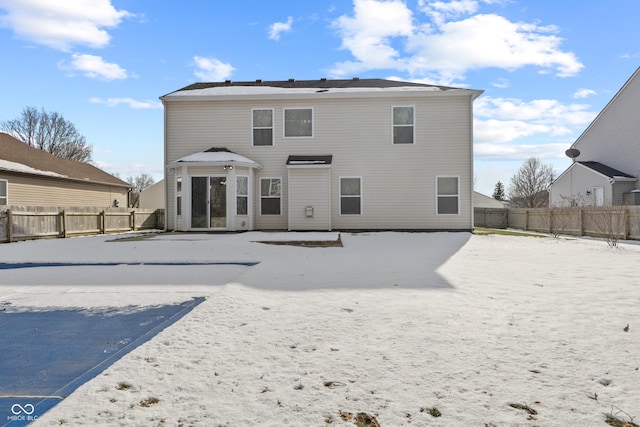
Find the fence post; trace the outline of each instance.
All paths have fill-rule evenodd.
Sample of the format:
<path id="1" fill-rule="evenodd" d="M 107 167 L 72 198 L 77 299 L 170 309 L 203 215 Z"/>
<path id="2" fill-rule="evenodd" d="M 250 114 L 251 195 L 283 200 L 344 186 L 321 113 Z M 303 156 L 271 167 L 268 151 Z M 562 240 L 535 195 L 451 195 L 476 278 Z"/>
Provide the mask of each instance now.
<path id="1" fill-rule="evenodd" d="M 622 213 L 623 229 L 623 240 L 628 240 L 629 234 L 629 222 L 628 207 L 624 205 Z"/>
<path id="2" fill-rule="evenodd" d="M 580 237 L 584 236 L 584 209 L 582 206 L 578 211 L 579 217 L 578 221 L 579 225 L 578 234 Z"/>
<path id="3" fill-rule="evenodd" d="M 553 230 L 553 212 L 551 207 L 549 207 L 548 214 L 548 233 L 551 234 L 552 234 Z"/>
<path id="4" fill-rule="evenodd" d="M 529 220 L 529 210 L 527 209 L 525 209 L 525 218 L 524 231 L 526 231 L 528 230 Z"/>
<path id="5" fill-rule="evenodd" d="M 101 234 L 105 234 L 105 222 L 106 224 L 105 217 L 105 212 L 103 209 L 100 213 L 100 232 Z"/>
<path id="6" fill-rule="evenodd" d="M 61 234 L 63 238 L 67 238 L 68 237 L 67 230 L 67 215 L 66 210 L 62 210 L 61 215 Z"/>
<path id="7" fill-rule="evenodd" d="M 136 229 L 136 212 L 137 211 L 133 210 L 131 212 L 131 219 L 130 224 L 131 222 L 131 227 L 130 227 L 132 231 L 135 231 Z"/>
<path id="8" fill-rule="evenodd" d="M 11 209 L 7 209 L 6 213 L 7 217 L 6 231 L 7 235 L 7 240 L 10 244 L 12 241 L 12 218 Z"/>

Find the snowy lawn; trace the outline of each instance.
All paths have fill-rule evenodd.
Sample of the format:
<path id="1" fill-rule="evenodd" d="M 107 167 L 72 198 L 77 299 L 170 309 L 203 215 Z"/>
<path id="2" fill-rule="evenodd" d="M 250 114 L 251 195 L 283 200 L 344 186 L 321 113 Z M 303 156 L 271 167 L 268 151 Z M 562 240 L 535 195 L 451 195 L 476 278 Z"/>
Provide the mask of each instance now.
<path id="1" fill-rule="evenodd" d="M 0 262 L 223 262 L 232 264 L 184 266 L 135 265 L 47 267 L 0 270 L 0 304 L 11 309 L 43 309 L 53 307 L 145 306 L 183 301 L 199 295 L 208 299 L 183 319 L 133 351 L 39 418 L 35 426 L 74 425 L 105 426 L 356 426 L 605 426 L 607 416 L 640 422 L 640 246 L 626 242 L 612 250 L 603 241 L 446 233 L 389 233 L 341 234 L 343 247 L 314 248 L 256 243 L 265 240 L 336 240 L 338 233 L 250 233 L 236 234 L 161 234 L 147 239 L 112 242 L 114 235 L 0 245 Z M 252 267 L 234 263 L 260 262 Z"/>

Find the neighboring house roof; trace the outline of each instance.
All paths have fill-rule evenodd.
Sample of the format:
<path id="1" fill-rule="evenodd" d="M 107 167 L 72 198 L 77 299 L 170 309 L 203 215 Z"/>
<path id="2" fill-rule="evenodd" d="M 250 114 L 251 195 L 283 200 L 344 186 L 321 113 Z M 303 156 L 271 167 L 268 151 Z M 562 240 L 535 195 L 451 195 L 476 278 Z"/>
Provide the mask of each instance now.
<path id="1" fill-rule="evenodd" d="M 481 193 L 474 191 L 473 194 L 473 208 L 504 208 L 508 205 L 506 202 L 495 199 L 492 197 L 487 196 Z"/>
<path id="2" fill-rule="evenodd" d="M 259 80 L 247 82 L 235 82 L 228 80 L 224 82 L 205 82 L 195 83 L 163 96 L 160 99 L 214 95 L 218 96 L 229 95 L 280 95 L 306 93 L 357 93 L 395 91 L 446 92 L 456 93 L 463 91 L 471 93 L 474 99 L 483 91 L 400 81 L 380 79 L 366 79 L 352 78 L 354 79 L 330 80 L 326 79 L 314 80 L 299 80 L 291 79 L 284 81 L 267 81 Z"/>
<path id="3" fill-rule="evenodd" d="M 105 184 L 129 188 L 131 185 L 113 176 L 90 164 L 60 158 L 44 151 L 30 146 L 5 133 L 0 133 L 0 170 L 31 175 L 48 176 L 53 178 Z"/>
<path id="4" fill-rule="evenodd" d="M 597 172 L 610 178 L 635 178 L 630 175 L 608 166 L 596 161 L 578 161 L 578 163 Z"/>

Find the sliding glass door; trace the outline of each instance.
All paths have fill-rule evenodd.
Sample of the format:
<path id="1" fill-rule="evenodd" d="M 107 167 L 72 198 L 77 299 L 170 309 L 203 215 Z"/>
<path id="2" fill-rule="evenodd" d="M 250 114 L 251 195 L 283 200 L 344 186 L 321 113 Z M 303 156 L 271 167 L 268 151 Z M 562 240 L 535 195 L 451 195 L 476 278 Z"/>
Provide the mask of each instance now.
<path id="1" fill-rule="evenodd" d="M 226 228 L 226 177 L 205 176 L 191 177 L 191 228 L 202 228 L 206 229 L 213 228 Z"/>

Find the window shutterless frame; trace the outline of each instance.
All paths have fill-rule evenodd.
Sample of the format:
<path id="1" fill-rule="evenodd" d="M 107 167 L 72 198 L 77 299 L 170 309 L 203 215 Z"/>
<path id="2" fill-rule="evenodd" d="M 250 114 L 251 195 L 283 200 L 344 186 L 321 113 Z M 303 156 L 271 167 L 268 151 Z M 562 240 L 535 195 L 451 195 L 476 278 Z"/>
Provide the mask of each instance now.
<path id="1" fill-rule="evenodd" d="M 398 106 L 392 106 L 391 110 L 392 116 L 392 144 L 415 144 L 415 107 L 412 105 L 400 105 Z"/>
<path id="2" fill-rule="evenodd" d="M 8 205 L 8 181 L 4 179 L 0 179 L 0 206 L 4 205 Z"/>
<path id="3" fill-rule="evenodd" d="M 248 181 L 249 177 L 242 175 L 236 175 L 236 215 L 248 215 Z"/>
<path id="4" fill-rule="evenodd" d="M 340 202 L 339 211 L 339 215 L 362 215 L 362 177 L 358 176 L 343 176 L 339 178 L 339 198 Z"/>
<path id="5" fill-rule="evenodd" d="M 274 108 L 252 108 L 252 146 L 274 146 Z"/>
<path id="6" fill-rule="evenodd" d="M 460 179 L 459 176 L 437 176 L 435 184 L 436 186 L 436 215 L 458 215 L 460 211 L 459 207 L 460 197 L 459 183 Z"/>
<path id="7" fill-rule="evenodd" d="M 177 175 L 176 180 L 176 215 L 181 217 L 182 213 L 182 177 Z"/>
<path id="8" fill-rule="evenodd" d="M 260 179 L 260 215 L 282 215 L 282 177 L 265 177 Z"/>
<path id="9" fill-rule="evenodd" d="M 309 107 L 303 107 L 299 108 L 283 108 L 283 138 L 313 138 L 314 134 L 314 126 L 313 122 L 314 112 L 313 108 Z"/>

